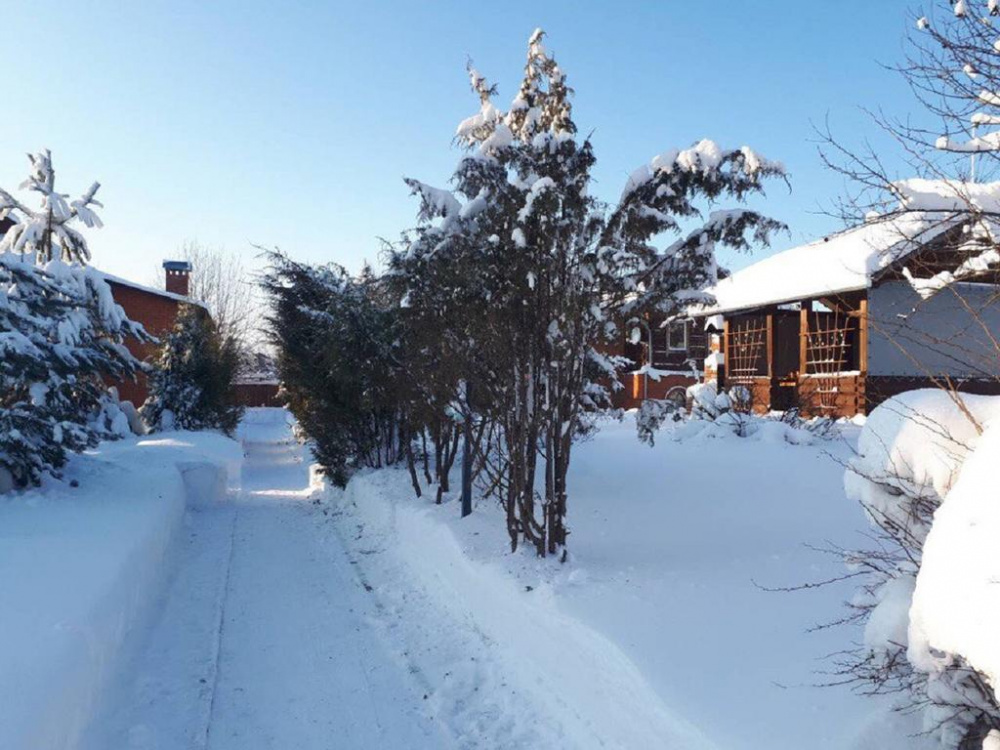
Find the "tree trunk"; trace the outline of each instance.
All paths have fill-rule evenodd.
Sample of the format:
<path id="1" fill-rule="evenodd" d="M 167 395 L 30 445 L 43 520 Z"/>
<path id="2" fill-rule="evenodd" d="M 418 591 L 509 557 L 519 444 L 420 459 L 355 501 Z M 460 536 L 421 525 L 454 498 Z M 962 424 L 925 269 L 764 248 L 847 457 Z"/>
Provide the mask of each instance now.
<path id="1" fill-rule="evenodd" d="M 412 436 L 406 439 L 404 448 L 406 456 L 408 470 L 410 475 L 412 485 L 414 489 L 417 498 L 422 497 L 422 492 L 417 474 L 412 447 Z"/>
<path id="2" fill-rule="evenodd" d="M 463 426 L 463 434 L 464 438 L 462 464 L 461 509 L 461 517 L 466 517 L 472 513 L 472 423 L 471 415 L 466 414 Z"/>
<path id="3" fill-rule="evenodd" d="M 421 429 L 422 453 L 422 463 L 424 476 L 427 484 L 429 485 L 433 483 L 432 477 L 429 468 L 429 456 L 427 446 L 426 429 Z"/>

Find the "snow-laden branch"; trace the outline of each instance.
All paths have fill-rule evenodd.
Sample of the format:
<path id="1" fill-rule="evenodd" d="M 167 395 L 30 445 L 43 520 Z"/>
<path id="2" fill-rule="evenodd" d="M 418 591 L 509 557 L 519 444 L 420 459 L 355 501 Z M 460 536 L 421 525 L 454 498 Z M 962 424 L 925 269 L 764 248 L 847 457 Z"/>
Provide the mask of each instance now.
<path id="1" fill-rule="evenodd" d="M 0 252 L 9 252 L 34 257 L 36 261 L 43 264 L 55 259 L 83 264 L 90 260 L 90 251 L 84 236 L 71 226 L 71 222 L 78 220 L 90 229 L 104 226 L 93 208 L 103 206 L 95 197 L 100 185 L 97 181 L 75 201 L 67 202 L 67 195 L 55 191 L 55 176 L 50 152 L 46 150 L 35 154 L 29 154 L 32 172 L 19 188 L 41 195 L 40 209 L 34 210 L 15 198 L 7 191 L 0 189 L 0 218 L 10 218 L 15 222 L 0 241 Z"/>

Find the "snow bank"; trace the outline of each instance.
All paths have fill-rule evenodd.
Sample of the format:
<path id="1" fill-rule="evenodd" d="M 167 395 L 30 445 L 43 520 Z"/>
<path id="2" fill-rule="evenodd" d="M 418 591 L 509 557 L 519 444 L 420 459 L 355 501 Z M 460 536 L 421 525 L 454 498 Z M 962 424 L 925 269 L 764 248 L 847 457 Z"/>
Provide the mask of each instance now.
<path id="1" fill-rule="evenodd" d="M 992 398 L 992 416 L 941 507 L 935 514 L 933 524 L 925 542 L 923 559 L 910 612 L 908 659 L 919 669 L 932 674 L 940 672 L 960 657 L 986 676 L 996 696 L 1000 682 L 1000 542 L 1000 398 Z"/>
<path id="2" fill-rule="evenodd" d="M 935 505 L 940 503 L 956 480 L 960 469 L 978 437 L 978 430 L 970 415 L 980 424 L 1000 416 L 1000 399 L 987 396 L 964 395 L 962 400 L 969 414 L 964 412 L 949 394 L 939 389 L 927 389 L 908 392 L 887 400 L 870 414 L 858 441 L 858 456 L 852 460 L 845 476 L 845 489 L 849 498 L 861 502 L 869 513 L 909 529 L 921 541 L 926 535 L 927 528 L 921 528 L 921 520 L 913 517 L 907 503 L 901 502 L 900 497 L 921 498 Z"/>
<path id="3" fill-rule="evenodd" d="M 361 578 L 385 612 L 375 623 L 399 649 L 397 656 L 421 682 L 437 719 L 450 728 L 462 747 L 544 748 L 685 748 L 853 750 L 925 750 L 918 721 L 892 714 L 885 704 L 841 690 L 817 690 L 824 655 L 844 648 L 841 630 L 806 631 L 833 615 L 852 590 L 849 582 L 793 594 L 762 591 L 841 575 L 840 561 L 818 554 L 803 543 L 848 545 L 867 525 L 862 511 L 842 497 L 843 464 L 852 454 L 859 427 L 840 425 L 840 439 L 819 440 L 811 447 L 729 437 L 706 442 L 658 440 L 653 448 L 638 443 L 632 423 L 608 420 L 594 437 L 575 446 L 570 475 L 570 560 L 564 564 L 536 558 L 529 549 L 510 554 L 502 510 L 493 500 L 479 500 L 472 515 L 462 520 L 454 494 L 438 507 L 431 500 L 414 498 L 406 472 L 389 470 L 359 476 L 344 494 L 331 492 L 329 514 Z"/>
<path id="4" fill-rule="evenodd" d="M 854 605 L 870 607 L 863 640 L 873 659 L 885 661 L 885 669 L 904 654 L 911 668 L 928 677 L 913 699 L 923 703 L 924 728 L 948 746 L 956 746 L 976 720 L 980 709 L 991 711 L 976 685 L 968 680 L 966 664 L 985 673 L 994 687 L 1000 668 L 1000 649 L 996 641 L 996 625 L 1000 610 L 1000 595 L 995 590 L 1000 577 L 1000 553 L 996 541 L 1000 528 L 1000 505 L 997 494 L 1000 452 L 1000 397 L 963 395 L 960 402 L 942 390 L 920 390 L 893 397 L 873 411 L 859 439 L 859 455 L 851 461 L 844 483 L 848 496 L 862 503 L 874 524 L 902 550 L 893 564 L 886 563 L 871 587 L 856 596 Z"/>
<path id="5" fill-rule="evenodd" d="M 101 445 L 99 449 L 71 459 L 64 483 L 49 481 L 40 488 L 4 498 L 0 505 L 0 600 L 4 609 L 0 622 L 0 748 L 73 748 L 90 720 L 101 691 L 118 658 L 123 635 L 142 619 L 158 594 L 164 557 L 182 521 L 189 489 L 198 488 L 197 502 L 219 501 L 228 486 L 238 486 L 242 450 L 237 443 L 214 433 L 171 433 Z M 186 477 L 180 466 L 197 467 L 197 482 Z"/>
<path id="6" fill-rule="evenodd" d="M 678 750 L 713 747 L 693 726 L 670 712 L 624 653 L 615 644 L 560 609 L 550 586 L 525 587 L 496 564 L 470 559 L 453 529 L 436 516 L 433 508 L 412 501 L 408 477 L 401 471 L 389 470 L 355 476 L 343 494 L 333 492 L 337 507 L 351 518 L 344 541 L 387 610 L 398 614 L 393 628 L 404 628 L 411 670 L 421 675 L 438 718 L 451 729 L 461 747 L 535 748 L 539 747 L 606 748 L 671 747 Z"/>

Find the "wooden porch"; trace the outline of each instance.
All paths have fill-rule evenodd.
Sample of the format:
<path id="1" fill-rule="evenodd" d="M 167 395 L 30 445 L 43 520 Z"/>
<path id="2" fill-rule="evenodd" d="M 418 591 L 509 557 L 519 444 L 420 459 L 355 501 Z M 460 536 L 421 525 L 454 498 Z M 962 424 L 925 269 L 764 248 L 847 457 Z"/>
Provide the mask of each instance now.
<path id="1" fill-rule="evenodd" d="M 868 320 L 867 297 L 865 293 L 855 293 L 729 314 L 724 317 L 722 336 L 725 367 L 719 372 L 721 388 L 744 394 L 736 408 L 759 413 L 796 409 L 804 416 L 848 417 L 865 413 L 865 384 L 868 355 Z"/>

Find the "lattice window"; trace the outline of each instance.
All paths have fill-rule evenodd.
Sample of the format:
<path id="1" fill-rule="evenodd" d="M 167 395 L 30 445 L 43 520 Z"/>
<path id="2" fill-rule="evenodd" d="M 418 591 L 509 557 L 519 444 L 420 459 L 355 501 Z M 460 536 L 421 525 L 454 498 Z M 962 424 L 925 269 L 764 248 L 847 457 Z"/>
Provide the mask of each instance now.
<path id="1" fill-rule="evenodd" d="M 855 330 L 852 318 L 838 311 L 831 312 L 814 312 L 807 335 L 807 370 L 815 379 L 815 392 L 818 399 L 816 406 L 827 411 L 834 411 L 837 407 L 837 400 L 840 389 L 841 374 L 846 368 Z"/>
<path id="2" fill-rule="evenodd" d="M 728 337 L 728 349 L 726 365 L 726 377 L 729 388 L 738 394 L 741 390 L 744 396 L 736 398 L 736 409 L 748 412 L 752 407 L 755 378 L 766 373 L 766 358 L 767 324 L 766 318 L 748 318 L 741 320 L 735 320 L 730 323 Z M 763 364 L 764 371 L 760 372 Z"/>

